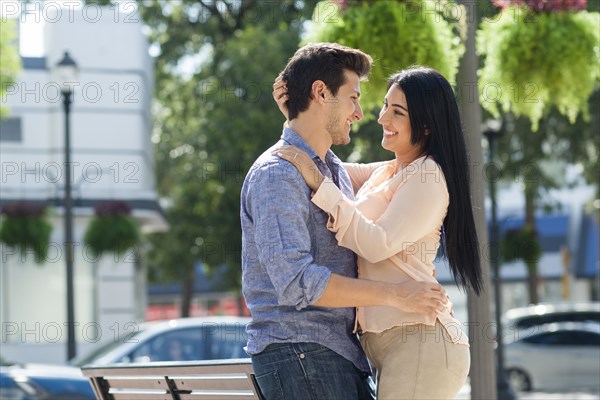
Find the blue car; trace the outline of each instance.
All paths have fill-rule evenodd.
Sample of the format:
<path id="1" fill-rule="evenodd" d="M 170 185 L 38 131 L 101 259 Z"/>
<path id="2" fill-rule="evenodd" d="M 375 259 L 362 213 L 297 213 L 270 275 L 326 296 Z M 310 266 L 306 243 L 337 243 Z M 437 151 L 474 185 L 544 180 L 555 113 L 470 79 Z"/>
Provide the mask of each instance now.
<path id="1" fill-rule="evenodd" d="M 95 396 L 88 380 L 84 377 L 78 368 L 55 365 L 35 364 L 13 364 L 0 359 L 0 400 L 95 400 Z"/>

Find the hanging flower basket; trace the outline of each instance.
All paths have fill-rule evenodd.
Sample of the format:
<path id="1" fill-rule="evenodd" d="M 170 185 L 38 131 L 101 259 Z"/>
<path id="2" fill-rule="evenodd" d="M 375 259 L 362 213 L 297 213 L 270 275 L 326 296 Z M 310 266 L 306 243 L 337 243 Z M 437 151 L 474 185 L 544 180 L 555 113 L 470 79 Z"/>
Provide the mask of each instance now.
<path id="1" fill-rule="evenodd" d="M 0 228 L 0 241 L 9 246 L 18 247 L 23 258 L 29 250 L 34 253 L 36 263 L 42 264 L 46 258 L 49 246 L 50 236 L 52 229 L 51 223 L 47 221 L 46 205 L 39 205 L 31 202 L 17 201 L 3 206 L 0 212 L 3 216 Z"/>
<path id="2" fill-rule="evenodd" d="M 454 82 L 458 70 L 460 58 L 464 52 L 464 47 L 458 33 L 458 23 L 443 13 L 461 10 L 453 1 L 409 0 L 387 1 L 375 0 L 339 1 L 321 1 L 315 8 L 313 19 L 314 23 L 305 42 L 335 42 L 364 51 L 372 56 L 374 60 L 369 81 L 362 85 L 361 104 L 366 112 L 380 107 L 387 90 L 387 78 L 399 70 L 417 64 L 433 67 L 442 73 L 450 82 Z M 365 112 L 365 118 L 371 113 Z"/>
<path id="3" fill-rule="evenodd" d="M 512 262 L 521 260 L 527 265 L 536 265 L 541 257 L 542 251 L 537 236 L 537 232 L 530 228 L 525 227 L 521 228 L 508 230 L 503 237 L 501 243 L 502 255 L 502 259 L 507 262 Z"/>
<path id="4" fill-rule="evenodd" d="M 131 208 L 127 202 L 123 201 L 106 201 L 95 204 L 95 216 L 88 226 L 84 236 L 84 244 L 92 250 L 94 255 L 98 257 L 107 252 L 111 252 L 121 256 L 130 248 L 138 244 L 140 236 L 138 227 L 134 219 L 130 216 L 131 212 Z"/>
<path id="5" fill-rule="evenodd" d="M 498 118 L 500 109 L 505 112 L 511 112 L 518 116 L 526 116 L 531 120 L 533 132 L 537 130 L 539 121 L 554 106 L 573 123 L 579 113 L 588 118 L 588 99 L 599 83 L 600 73 L 598 66 L 600 59 L 600 13 L 585 11 L 587 0 L 494 0 L 494 4 L 502 9 L 496 18 L 483 20 L 477 35 L 477 48 L 484 60 L 484 66 L 479 72 L 480 99 L 483 106 Z"/>

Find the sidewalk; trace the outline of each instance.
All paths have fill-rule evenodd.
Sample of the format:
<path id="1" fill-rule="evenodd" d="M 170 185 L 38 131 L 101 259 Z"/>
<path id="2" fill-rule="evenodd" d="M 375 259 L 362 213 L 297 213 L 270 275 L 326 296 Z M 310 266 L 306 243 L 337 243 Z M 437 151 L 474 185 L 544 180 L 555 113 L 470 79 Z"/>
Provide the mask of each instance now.
<path id="1" fill-rule="evenodd" d="M 517 396 L 518 400 L 600 400 L 600 388 L 588 391 L 556 393 L 549 393 L 536 391 L 528 392 L 517 392 Z M 470 394 L 470 385 L 467 383 L 461 390 L 455 400 L 486 400 L 484 399 L 471 399 Z"/>

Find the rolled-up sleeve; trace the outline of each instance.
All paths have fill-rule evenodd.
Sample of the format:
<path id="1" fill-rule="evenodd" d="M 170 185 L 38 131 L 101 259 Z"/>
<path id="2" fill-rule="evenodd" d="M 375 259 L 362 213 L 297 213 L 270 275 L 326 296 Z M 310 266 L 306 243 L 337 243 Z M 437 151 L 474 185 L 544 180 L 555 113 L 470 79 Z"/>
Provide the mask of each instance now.
<path id="1" fill-rule="evenodd" d="M 331 273 L 327 267 L 315 264 L 311 251 L 311 241 L 308 226 L 310 215 L 309 191 L 301 176 L 292 165 L 282 160 L 261 167 L 254 173 L 252 187 L 248 192 L 247 205 L 254 221 L 254 238 L 259 262 L 265 267 L 277 294 L 279 305 L 292 306 L 299 310 L 312 304 L 320 298 L 328 283 Z"/>

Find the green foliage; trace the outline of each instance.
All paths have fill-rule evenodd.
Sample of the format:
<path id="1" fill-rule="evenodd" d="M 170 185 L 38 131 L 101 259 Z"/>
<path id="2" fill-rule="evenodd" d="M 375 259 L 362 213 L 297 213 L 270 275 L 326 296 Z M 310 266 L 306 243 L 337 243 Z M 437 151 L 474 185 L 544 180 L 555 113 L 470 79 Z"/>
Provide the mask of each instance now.
<path id="1" fill-rule="evenodd" d="M 536 232 L 532 229 L 524 226 L 523 228 L 507 231 L 502 239 L 502 257 L 507 262 L 512 262 L 521 260 L 528 265 L 537 265 L 542 253 Z"/>
<path id="2" fill-rule="evenodd" d="M 416 1 L 377 1 L 370 3 L 354 3 L 342 12 L 341 8 L 335 3 L 324 1 L 317 5 L 313 17 L 314 25 L 305 42 L 334 42 L 360 49 L 373 56 L 374 62 L 369 82 L 363 84 L 363 94 L 360 101 L 367 117 L 373 109 L 380 107 L 387 90 L 387 79 L 395 72 L 412 65 L 425 65 L 437 69 L 451 82 L 455 81 L 460 58 L 464 52 L 464 47 L 458 35 L 455 31 L 456 25 L 446 19 L 441 11 L 453 8 L 445 5 L 451 3 L 458 9 L 454 2 L 420 0 Z"/>
<path id="3" fill-rule="evenodd" d="M 600 90 L 596 90 L 589 99 L 590 118 L 586 121 L 580 113 L 573 124 L 554 107 L 539 121 L 539 132 L 533 134 L 529 120 L 525 117 L 516 118 L 513 114 L 503 115 L 503 135 L 497 139 L 496 158 L 497 166 L 501 171 L 501 180 L 505 183 L 515 183 L 521 185 L 541 201 L 537 206 L 556 209 L 555 202 L 548 189 L 558 188 L 584 182 L 599 188 L 600 184 L 600 174 L 598 174 L 598 162 L 600 158 L 600 101 Z M 568 181 L 564 167 L 566 163 L 580 167 L 582 174 L 577 181 Z M 556 166 L 560 168 L 548 168 L 548 164 Z"/>
<path id="4" fill-rule="evenodd" d="M 36 263 L 41 264 L 46 260 L 52 226 L 47 220 L 46 215 L 40 216 L 5 216 L 0 227 L 0 240 L 9 246 L 19 247 L 22 256 L 25 256 L 28 250 L 34 253 Z"/>
<path id="5" fill-rule="evenodd" d="M 84 241 L 85 245 L 90 247 L 95 256 L 99 256 L 107 252 L 112 252 L 118 255 L 122 255 L 130 248 L 138 243 L 140 238 L 139 230 L 134 219 L 126 215 L 107 215 L 105 216 L 95 216 L 89 224 L 84 236 Z"/>
<path id="6" fill-rule="evenodd" d="M 162 99 L 171 114 L 162 119 L 161 139 L 157 156 L 161 185 L 174 204 L 166 213 L 172 230 L 166 233 L 153 235 L 150 262 L 166 262 L 169 269 L 162 268 L 157 278 L 172 279 L 183 275 L 182 270 L 200 260 L 209 266 L 229 265 L 229 275 L 224 277 L 230 288 L 239 288 L 241 283 L 239 277 L 241 261 L 241 233 L 239 217 L 239 206 L 241 186 L 246 173 L 255 158 L 279 138 L 284 120 L 271 98 L 272 82 L 296 48 L 299 38 L 284 30 L 267 31 L 262 25 L 246 27 L 224 43 L 217 64 L 204 66 L 202 72 L 213 71 L 209 76 L 186 80 L 173 77 L 171 82 L 179 89 L 166 93 Z"/>
<path id="7" fill-rule="evenodd" d="M 1 56 L 0 65 L 0 98 L 4 98 L 7 87 L 12 83 L 14 83 L 21 68 L 21 61 L 16 40 L 16 25 L 14 20 L 8 19 L 3 16 L 0 20 L 0 52 Z M 7 116 L 8 110 L 5 106 L 0 104 L 0 118 Z"/>
<path id="8" fill-rule="evenodd" d="M 155 156 L 159 192 L 171 204 L 166 210 L 170 231 L 151 235 L 147 258 L 151 281 L 183 280 L 198 261 L 210 269 L 225 264 L 227 268 L 218 268 L 224 286 L 237 291 L 241 285 L 241 231 L 239 219 L 239 206 L 241 186 L 247 170 L 255 159 L 279 138 L 284 120 L 271 97 L 273 81 L 298 46 L 303 22 L 311 15 L 314 2 L 260 0 L 251 2 L 227 1 L 216 7 L 210 2 L 171 2 L 168 13 L 162 2 L 148 1 L 140 11 L 150 31 L 150 40 L 160 46 L 161 52 L 156 62 Z M 199 53 L 207 54 L 192 73 L 183 74 L 176 69 L 182 58 Z M 203 18 L 191 16 L 190 7 L 200 8 Z"/>
<path id="9" fill-rule="evenodd" d="M 497 117 L 500 109 L 518 116 L 526 116 L 531 120 L 533 132 L 537 130 L 540 119 L 554 106 L 573 123 L 580 112 L 585 117 L 589 116 L 588 99 L 600 80 L 600 43 L 599 14 L 594 12 L 567 12 L 534 14 L 526 9 L 513 6 L 500 14 L 497 18 L 483 21 L 477 36 L 477 49 L 484 58 L 484 65 L 480 72 L 480 94 L 482 106 Z"/>

